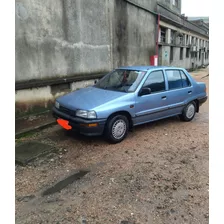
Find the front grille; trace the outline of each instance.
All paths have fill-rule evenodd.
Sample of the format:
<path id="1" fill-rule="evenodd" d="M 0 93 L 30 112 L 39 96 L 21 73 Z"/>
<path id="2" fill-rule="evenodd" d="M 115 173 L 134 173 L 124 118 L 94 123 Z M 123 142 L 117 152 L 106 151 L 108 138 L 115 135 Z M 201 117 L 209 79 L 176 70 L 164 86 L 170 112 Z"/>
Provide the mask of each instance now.
<path id="1" fill-rule="evenodd" d="M 76 111 L 66 108 L 62 106 L 60 106 L 59 110 L 64 113 L 71 116 L 75 116 L 76 115 Z"/>

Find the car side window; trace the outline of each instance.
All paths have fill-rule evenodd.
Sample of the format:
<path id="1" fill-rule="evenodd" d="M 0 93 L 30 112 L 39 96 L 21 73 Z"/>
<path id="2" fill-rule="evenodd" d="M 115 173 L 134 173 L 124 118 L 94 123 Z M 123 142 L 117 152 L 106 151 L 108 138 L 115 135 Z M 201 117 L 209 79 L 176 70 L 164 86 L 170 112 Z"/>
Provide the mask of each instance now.
<path id="1" fill-rule="evenodd" d="M 181 76 L 179 70 L 166 70 L 167 77 L 168 81 L 169 90 L 175 89 L 182 88 L 182 81 Z"/>
<path id="2" fill-rule="evenodd" d="M 152 93 L 156 92 L 165 91 L 165 81 L 163 71 L 154 71 L 152 72 L 151 72 L 143 85 L 143 87 L 148 88 L 150 88 Z"/>
<path id="3" fill-rule="evenodd" d="M 191 84 L 188 78 L 184 72 L 180 70 L 180 72 L 182 80 L 182 85 L 183 87 L 187 87 L 191 86 Z"/>

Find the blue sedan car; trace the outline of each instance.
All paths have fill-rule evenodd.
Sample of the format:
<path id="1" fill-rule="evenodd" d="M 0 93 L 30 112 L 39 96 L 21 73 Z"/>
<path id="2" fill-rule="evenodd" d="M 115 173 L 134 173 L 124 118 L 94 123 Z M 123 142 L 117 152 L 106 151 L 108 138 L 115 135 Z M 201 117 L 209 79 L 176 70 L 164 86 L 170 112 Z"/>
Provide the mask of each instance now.
<path id="1" fill-rule="evenodd" d="M 101 79 L 93 86 L 85 88 L 72 92 L 57 99 L 53 108 L 53 115 L 61 126 L 68 130 L 77 130 L 82 134 L 90 136 L 104 134 L 110 142 L 115 143 L 121 142 L 127 135 L 128 131 L 134 126 L 161 119 L 173 116 L 179 115 L 182 120 L 187 122 L 193 119 L 201 104 L 207 100 L 206 87 L 204 83 L 195 81 L 186 70 L 182 68 L 153 66 L 133 66 L 129 67 L 121 67 L 112 71 Z"/>

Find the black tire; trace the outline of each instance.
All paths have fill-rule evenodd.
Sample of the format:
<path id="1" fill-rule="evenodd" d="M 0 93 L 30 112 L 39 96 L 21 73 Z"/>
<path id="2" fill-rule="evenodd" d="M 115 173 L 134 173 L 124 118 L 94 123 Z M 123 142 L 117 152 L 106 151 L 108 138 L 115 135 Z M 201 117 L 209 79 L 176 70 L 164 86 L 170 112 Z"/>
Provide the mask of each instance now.
<path id="1" fill-rule="evenodd" d="M 196 103 L 193 101 L 191 102 L 185 106 L 185 108 L 183 110 L 182 114 L 179 116 L 181 120 L 187 122 L 191 121 L 194 117 L 196 112 Z M 190 110 L 192 111 L 189 111 Z"/>
<path id="2" fill-rule="evenodd" d="M 108 141 L 111 143 L 115 144 L 120 142 L 127 136 L 129 128 L 129 122 L 126 116 L 122 115 L 116 115 L 110 118 L 109 119 L 105 128 L 105 135 Z M 116 134 L 118 135 L 116 138 Z M 117 131 L 115 130 L 116 128 L 117 130 Z"/>

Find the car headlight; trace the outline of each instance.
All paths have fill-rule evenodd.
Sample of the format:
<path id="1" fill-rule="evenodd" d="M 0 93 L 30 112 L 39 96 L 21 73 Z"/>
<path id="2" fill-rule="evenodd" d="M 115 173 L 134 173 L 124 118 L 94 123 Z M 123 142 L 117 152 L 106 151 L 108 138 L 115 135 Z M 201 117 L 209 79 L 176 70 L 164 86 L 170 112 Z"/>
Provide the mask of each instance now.
<path id="1" fill-rule="evenodd" d="M 94 111 L 78 110 L 76 112 L 76 116 L 85 118 L 94 119 L 96 118 L 96 112 Z"/>
<path id="2" fill-rule="evenodd" d="M 55 102 L 55 106 L 58 110 L 60 108 L 60 104 L 56 101 Z"/>

